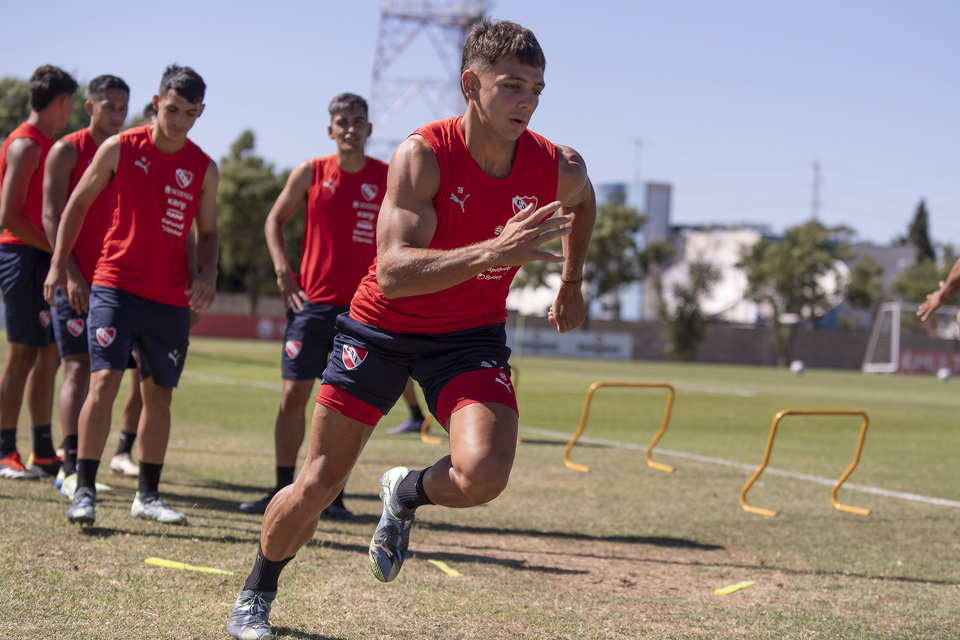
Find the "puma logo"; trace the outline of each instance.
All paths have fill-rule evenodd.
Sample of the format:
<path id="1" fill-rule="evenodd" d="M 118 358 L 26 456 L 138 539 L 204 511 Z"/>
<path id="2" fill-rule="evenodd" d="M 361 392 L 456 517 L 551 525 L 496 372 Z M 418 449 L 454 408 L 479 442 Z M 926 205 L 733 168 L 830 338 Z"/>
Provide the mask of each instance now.
<path id="1" fill-rule="evenodd" d="M 469 198 L 470 194 L 468 194 L 461 199 L 457 198 L 455 194 L 451 192 L 450 199 L 459 205 L 462 213 L 465 213 L 465 199 Z"/>

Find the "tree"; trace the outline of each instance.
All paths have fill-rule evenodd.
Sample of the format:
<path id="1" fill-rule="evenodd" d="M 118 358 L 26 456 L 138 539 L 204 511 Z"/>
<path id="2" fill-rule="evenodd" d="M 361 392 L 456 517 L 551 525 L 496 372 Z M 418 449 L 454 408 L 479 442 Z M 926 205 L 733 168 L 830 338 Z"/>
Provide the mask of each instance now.
<path id="1" fill-rule="evenodd" d="M 916 248 L 916 262 L 931 261 L 935 261 L 936 255 L 934 247 L 929 235 L 929 218 L 924 198 L 920 200 L 913 219 L 908 230 L 907 241 Z"/>
<path id="2" fill-rule="evenodd" d="M 703 313 L 701 304 L 703 299 L 720 279 L 720 272 L 714 265 L 704 260 L 697 260 L 688 264 L 689 276 L 687 283 L 674 285 L 672 291 L 675 304 L 671 310 L 665 302 L 661 301 L 659 314 L 663 325 L 663 331 L 666 353 L 674 358 L 690 361 L 694 359 L 698 348 L 705 336 L 708 319 Z"/>
<path id="3" fill-rule="evenodd" d="M 781 243 L 765 238 L 743 251 L 738 266 L 745 270 L 748 282 L 746 297 L 759 304 L 773 333 L 779 365 L 786 365 L 798 322 L 806 322 L 809 328 L 814 328 L 815 320 L 829 309 L 830 293 L 822 284 L 823 278 L 833 272 L 839 280 L 840 274 L 836 272 L 835 261 L 847 258 L 848 246 L 844 241 L 837 241 L 831 231 L 814 222 L 788 229 Z"/>
<path id="4" fill-rule="evenodd" d="M 267 214 L 283 187 L 283 181 L 274 172 L 273 166 L 254 154 L 255 138 L 252 131 L 244 130 L 232 145 L 230 156 L 223 158 L 220 165 L 220 179 L 217 197 L 218 205 L 218 228 L 220 243 L 220 289 L 226 291 L 245 291 L 249 297 L 249 310 L 252 314 L 257 312 L 259 300 L 273 273 L 272 264 L 264 241 L 263 226 Z"/>
<path id="5" fill-rule="evenodd" d="M 0 143 L 30 114 L 29 93 L 29 82 L 9 77 L 2 77 L 0 81 Z M 89 122 L 89 117 L 84 108 L 86 88 L 84 85 L 76 94 L 73 112 L 63 133 L 70 133 L 86 126 Z"/>
<path id="6" fill-rule="evenodd" d="M 894 293 L 901 299 L 908 302 L 920 303 L 925 300 L 926 295 L 938 289 L 941 281 L 945 280 L 957 258 L 954 247 L 949 244 L 939 245 L 940 252 L 939 263 L 935 260 L 928 260 L 920 261 L 901 271 L 893 286 Z"/>

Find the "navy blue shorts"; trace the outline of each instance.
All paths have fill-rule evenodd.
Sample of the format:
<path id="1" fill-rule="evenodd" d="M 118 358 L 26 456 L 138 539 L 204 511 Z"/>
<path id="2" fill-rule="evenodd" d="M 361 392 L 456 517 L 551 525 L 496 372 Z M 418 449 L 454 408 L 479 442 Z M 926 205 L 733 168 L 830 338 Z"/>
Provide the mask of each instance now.
<path id="1" fill-rule="evenodd" d="M 299 313 L 289 309 L 286 315 L 288 323 L 284 339 L 282 358 L 282 379 L 287 380 L 314 380 L 320 377 L 325 367 L 337 333 L 336 320 L 338 315 L 347 311 L 348 307 L 314 303 L 307 303 Z"/>
<path id="2" fill-rule="evenodd" d="M 52 317 L 49 306 L 43 298 L 43 285 L 49 271 L 50 254 L 30 246 L 14 245 L 0 245 L 0 285 L 3 295 L 7 338 L 8 342 L 21 343 L 45 348 L 54 340 Z"/>
<path id="3" fill-rule="evenodd" d="M 125 370 L 130 362 L 132 347 L 139 351 L 141 380 L 150 377 L 158 387 L 176 387 L 183 368 L 189 340 L 189 308 L 174 306 L 150 300 L 119 289 L 95 285 L 91 287 L 90 306 L 88 317 L 88 337 L 92 371 L 104 369 Z"/>
<path id="4" fill-rule="evenodd" d="M 506 345 L 505 325 L 497 324 L 443 334 L 397 334 L 356 321 L 346 313 L 336 318 L 339 330 L 329 362 L 322 376 L 322 383 L 335 389 L 322 387 L 318 400 L 340 412 L 345 400 L 335 388 L 382 414 L 388 413 L 400 397 L 410 376 L 420 384 L 429 410 L 444 427 L 452 409 L 464 405 L 457 400 L 441 401 L 441 393 L 452 380 L 464 374 L 485 371 L 490 375 L 481 377 L 488 380 L 497 393 L 479 390 L 475 402 L 496 401 L 516 407 L 512 386 L 509 381 L 510 368 L 508 362 L 511 351 Z M 344 414 L 369 424 L 376 424 L 375 413 L 350 412 Z M 500 391 L 508 392 L 509 398 L 497 395 Z M 345 404 L 350 405 L 353 401 L 346 399 Z M 324 401 L 325 394 L 331 401 Z"/>
<path id="5" fill-rule="evenodd" d="M 69 301 L 63 294 L 62 287 L 57 287 L 55 294 L 55 309 L 51 309 L 53 316 L 53 328 L 59 353 L 61 357 L 80 354 L 85 355 L 89 353 L 87 334 L 87 314 L 80 314 L 70 307 Z"/>

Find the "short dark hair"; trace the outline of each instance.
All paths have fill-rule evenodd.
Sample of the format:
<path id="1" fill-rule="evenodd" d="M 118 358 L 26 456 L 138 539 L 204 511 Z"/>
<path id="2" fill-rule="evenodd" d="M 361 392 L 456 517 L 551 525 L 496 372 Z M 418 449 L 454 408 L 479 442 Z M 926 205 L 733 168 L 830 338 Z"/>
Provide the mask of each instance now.
<path id="1" fill-rule="evenodd" d="M 202 103 L 204 98 L 206 86 L 201 76 L 191 68 L 174 64 L 166 68 L 161 80 L 160 89 L 161 97 L 171 89 L 190 102 L 196 104 Z"/>
<path id="2" fill-rule="evenodd" d="M 504 58 L 514 57 L 522 64 L 545 69 L 545 56 L 534 34 L 529 30 L 515 23 L 503 20 L 495 21 L 488 17 L 475 24 L 468 35 L 463 48 L 461 70 L 461 74 L 476 63 L 489 67 L 494 65 Z"/>
<path id="3" fill-rule="evenodd" d="M 51 104 L 55 99 L 64 94 L 75 94 L 78 89 L 78 84 L 72 76 L 58 67 L 45 65 L 36 69 L 29 82 L 29 88 L 30 104 L 32 109 L 39 112 Z"/>
<path id="4" fill-rule="evenodd" d="M 331 119 L 338 113 L 342 111 L 362 110 L 366 118 L 369 115 L 367 102 L 361 96 L 351 93 L 343 93 L 334 97 L 330 103 L 328 109 Z"/>
<path id="5" fill-rule="evenodd" d="M 152 101 L 145 106 L 142 112 L 142 116 L 144 120 L 148 120 L 153 118 L 158 115 L 157 111 L 154 107 Z"/>
<path id="6" fill-rule="evenodd" d="M 125 91 L 129 96 L 130 91 L 129 87 L 121 78 L 111 75 L 101 75 L 90 81 L 87 88 L 88 98 L 101 97 L 106 90 L 113 89 L 117 89 Z"/>

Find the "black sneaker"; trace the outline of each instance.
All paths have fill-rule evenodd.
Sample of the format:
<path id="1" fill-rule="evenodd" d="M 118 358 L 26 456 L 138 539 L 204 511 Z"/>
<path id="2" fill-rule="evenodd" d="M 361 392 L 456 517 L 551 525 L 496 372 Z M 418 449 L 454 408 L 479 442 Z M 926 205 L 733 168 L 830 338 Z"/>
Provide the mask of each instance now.
<path id="1" fill-rule="evenodd" d="M 240 503 L 239 510 L 245 513 L 254 514 L 264 514 L 268 505 L 276 494 L 276 491 L 273 491 L 261 499 L 256 501 Z"/>

